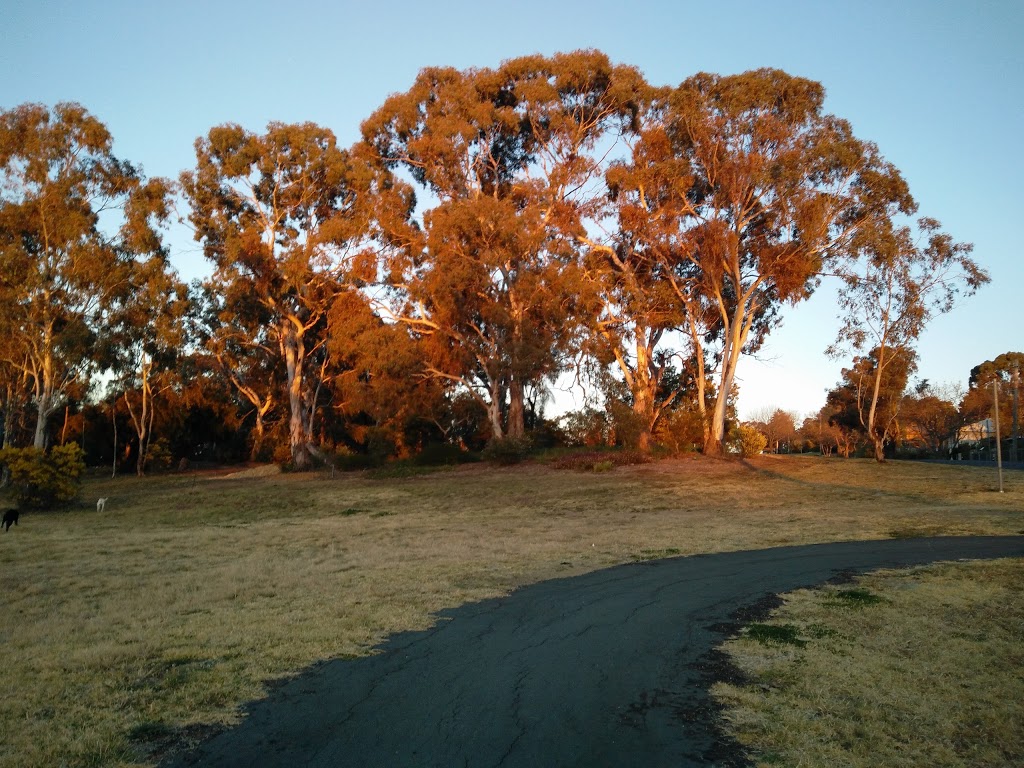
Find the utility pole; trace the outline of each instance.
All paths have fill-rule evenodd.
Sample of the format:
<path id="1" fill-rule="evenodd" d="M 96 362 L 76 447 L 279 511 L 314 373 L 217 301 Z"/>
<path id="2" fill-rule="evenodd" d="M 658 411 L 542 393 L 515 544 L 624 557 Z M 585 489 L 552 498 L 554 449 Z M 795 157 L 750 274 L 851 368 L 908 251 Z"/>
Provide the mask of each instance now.
<path id="1" fill-rule="evenodd" d="M 994 404 L 995 434 L 997 462 L 999 482 L 999 492 L 1003 494 L 1003 479 L 999 419 L 998 383 L 998 379 L 993 379 Z"/>

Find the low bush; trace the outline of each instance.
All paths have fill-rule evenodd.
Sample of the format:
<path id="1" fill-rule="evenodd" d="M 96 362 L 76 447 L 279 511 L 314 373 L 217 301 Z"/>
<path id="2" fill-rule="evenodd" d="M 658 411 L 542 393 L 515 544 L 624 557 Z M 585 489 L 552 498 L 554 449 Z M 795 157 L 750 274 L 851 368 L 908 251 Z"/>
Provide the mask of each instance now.
<path id="1" fill-rule="evenodd" d="M 435 466 L 454 465 L 473 460 L 470 454 L 458 446 L 444 443 L 428 443 L 421 451 L 412 457 L 412 462 L 419 466 Z"/>
<path id="2" fill-rule="evenodd" d="M 23 509 L 42 509 L 68 503 L 77 496 L 85 469 L 84 454 L 76 443 L 53 447 L 48 453 L 34 448 L 9 448 L 0 450 L 0 465 L 7 467 L 17 503 Z"/>
<path id="3" fill-rule="evenodd" d="M 767 445 L 767 438 L 759 430 L 743 425 L 738 428 L 738 434 L 739 446 L 742 456 L 747 457 L 757 455 L 763 451 Z"/>
<path id="4" fill-rule="evenodd" d="M 520 463 L 530 455 L 532 448 L 532 444 L 529 438 L 520 438 L 506 437 L 502 438 L 492 439 L 481 453 L 482 457 L 487 461 L 501 465 L 511 465 Z"/>
<path id="5" fill-rule="evenodd" d="M 570 453 L 562 455 L 552 461 L 551 466 L 556 469 L 599 472 L 608 471 L 615 466 L 635 465 L 650 462 L 652 457 L 638 450 L 618 450 L 616 451 L 590 451 Z"/>

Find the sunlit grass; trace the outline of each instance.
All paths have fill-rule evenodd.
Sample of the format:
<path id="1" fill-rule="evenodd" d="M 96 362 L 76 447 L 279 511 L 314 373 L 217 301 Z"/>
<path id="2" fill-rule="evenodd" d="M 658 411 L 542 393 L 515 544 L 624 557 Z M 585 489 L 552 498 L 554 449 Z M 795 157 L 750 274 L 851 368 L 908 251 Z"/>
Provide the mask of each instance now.
<path id="1" fill-rule="evenodd" d="M 79 507 L 66 512 L 23 514 L 20 525 L 0 537 L 0 560 L 6 592 L 0 632 L 5 661 L 0 667 L 0 766 L 141 765 L 185 726 L 235 720 L 240 703 L 263 695 L 265 682 L 298 672 L 318 659 L 365 654 L 391 632 L 428 627 L 436 610 L 507 592 L 520 584 L 656 557 L 840 540 L 883 538 L 909 531 L 943 534 L 1014 533 L 1024 530 L 1024 483 L 1012 473 L 1004 495 L 993 493 L 994 473 L 976 468 L 834 460 L 762 458 L 746 463 L 695 458 L 594 472 L 563 471 L 532 465 L 500 469 L 475 464 L 432 474 L 385 478 L 365 474 L 257 476 L 232 480 L 203 475 L 88 480 Z M 105 514 L 95 513 L 95 498 L 109 496 Z"/>
<path id="2" fill-rule="evenodd" d="M 859 578 L 857 590 L 801 590 L 786 596 L 785 603 L 768 624 L 756 625 L 725 645 L 727 651 L 749 680 L 743 685 L 719 683 L 713 692 L 725 706 L 731 733 L 752 751 L 757 765 L 939 768 L 1023 765 L 1024 761 L 1024 585 L 1024 559 L 946 564 L 901 571 L 885 571 Z M 768 642 L 764 638 L 786 635 L 790 642 Z"/>

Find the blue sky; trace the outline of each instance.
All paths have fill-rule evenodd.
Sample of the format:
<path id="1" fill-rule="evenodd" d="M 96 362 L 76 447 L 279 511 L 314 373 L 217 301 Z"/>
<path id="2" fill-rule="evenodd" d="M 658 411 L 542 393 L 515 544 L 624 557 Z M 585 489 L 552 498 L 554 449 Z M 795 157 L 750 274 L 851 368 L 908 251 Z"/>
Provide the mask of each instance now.
<path id="1" fill-rule="evenodd" d="M 214 125 L 231 121 L 259 131 L 271 120 L 316 122 L 332 128 L 343 145 L 356 140 L 359 124 L 392 92 L 406 90 L 423 66 L 485 67 L 518 55 L 598 47 L 616 61 L 638 66 L 654 84 L 676 84 L 699 70 L 727 74 L 769 65 L 824 83 L 828 110 L 849 120 L 860 137 L 874 141 L 907 178 L 923 214 L 938 218 L 957 240 L 975 243 L 975 258 L 991 273 L 993 283 L 930 326 L 919 346 L 921 376 L 935 382 L 965 382 L 972 366 L 1007 350 L 1024 350 L 1019 298 L 1024 280 L 1024 257 L 1019 238 L 1024 127 L 1024 2 L 949 2 L 945 0 L 902 2 L 642 2 L 444 2 L 265 2 L 76 0 L 4 0 L 0 33 L 0 108 L 27 102 L 79 101 L 110 127 L 120 156 L 143 165 L 147 174 L 173 177 L 194 163 L 193 141 Z M 757 360 L 744 360 L 739 370 L 741 416 L 775 405 L 804 414 L 819 409 L 845 362 L 823 356 L 836 331 L 834 299 L 822 290 L 808 302 L 790 311 Z M 177 236 L 171 240 L 172 258 L 185 278 L 197 277 L 207 269 L 195 243 Z"/>

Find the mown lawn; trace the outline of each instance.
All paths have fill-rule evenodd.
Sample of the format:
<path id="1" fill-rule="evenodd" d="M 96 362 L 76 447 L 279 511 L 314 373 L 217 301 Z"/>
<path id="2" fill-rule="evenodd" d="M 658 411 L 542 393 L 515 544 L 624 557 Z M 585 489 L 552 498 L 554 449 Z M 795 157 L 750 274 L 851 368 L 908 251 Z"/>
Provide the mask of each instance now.
<path id="1" fill-rule="evenodd" d="M 749 749 L 758 766 L 843 766 L 851 768 L 995 768 L 1024 765 L 1024 559 L 941 564 L 898 571 L 883 571 L 859 577 L 854 584 L 786 594 L 784 606 L 767 622 L 752 625 L 739 637 L 726 643 L 725 649 L 747 678 L 745 685 L 719 683 L 712 691 L 725 707 L 730 732 Z"/>
<path id="2" fill-rule="evenodd" d="M 189 474 L 149 478 L 90 479 L 72 511 L 23 514 L 19 526 L 0 536 L 0 563 L 5 587 L 0 632 L 5 661 L 0 667 L 0 766 L 151 765 L 173 741 L 202 734 L 201 724 L 233 722 L 240 704 L 261 695 L 268 681 L 295 673 L 317 660 L 363 654 L 393 631 L 426 627 L 436 610 L 500 594 L 523 584 L 638 559 L 818 542 L 920 535 L 1024 533 L 1024 476 L 1008 474 L 1005 494 L 995 493 L 995 472 L 979 468 L 832 459 L 760 457 L 747 463 L 694 457 L 596 473 L 556 470 L 540 464 L 506 468 L 471 465 L 405 478 L 378 478 L 365 474 L 317 474 L 227 478 L 220 474 Z M 104 515 L 94 511 L 99 496 L 110 497 Z"/>

